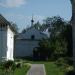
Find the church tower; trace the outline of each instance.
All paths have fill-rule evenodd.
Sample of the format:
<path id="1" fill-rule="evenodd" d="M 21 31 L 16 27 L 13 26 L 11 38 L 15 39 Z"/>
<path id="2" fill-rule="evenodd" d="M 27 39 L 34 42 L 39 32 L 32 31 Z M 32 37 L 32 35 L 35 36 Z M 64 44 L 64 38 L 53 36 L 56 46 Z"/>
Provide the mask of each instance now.
<path id="1" fill-rule="evenodd" d="M 32 14 L 31 25 L 32 27 L 34 24 L 33 16 Z"/>

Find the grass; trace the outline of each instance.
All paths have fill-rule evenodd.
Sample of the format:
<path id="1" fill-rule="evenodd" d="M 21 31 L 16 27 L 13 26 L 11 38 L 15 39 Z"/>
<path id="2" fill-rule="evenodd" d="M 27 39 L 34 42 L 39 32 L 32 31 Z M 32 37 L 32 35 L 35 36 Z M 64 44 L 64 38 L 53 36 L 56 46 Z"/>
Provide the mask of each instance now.
<path id="1" fill-rule="evenodd" d="M 30 66 L 26 65 L 21 68 L 16 69 L 14 73 L 14 75 L 26 75 L 27 71 L 29 70 Z"/>
<path id="2" fill-rule="evenodd" d="M 64 75 L 63 68 L 62 70 L 59 66 L 58 68 L 57 65 L 53 62 L 47 62 L 49 63 L 45 63 L 46 74 L 49 75 Z"/>

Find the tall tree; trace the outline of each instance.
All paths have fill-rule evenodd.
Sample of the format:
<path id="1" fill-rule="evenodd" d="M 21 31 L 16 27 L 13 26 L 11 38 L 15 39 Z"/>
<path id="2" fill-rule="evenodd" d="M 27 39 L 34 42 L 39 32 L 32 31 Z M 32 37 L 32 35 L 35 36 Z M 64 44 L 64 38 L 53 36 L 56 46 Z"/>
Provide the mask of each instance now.
<path id="1" fill-rule="evenodd" d="M 41 25 L 39 21 L 37 21 L 34 25 L 35 28 L 39 30 L 40 30 Z"/>
<path id="2" fill-rule="evenodd" d="M 71 31 L 72 33 L 72 28 L 70 23 L 66 21 L 63 21 L 65 20 L 60 17 L 55 16 L 51 18 L 47 18 L 44 23 L 46 25 L 43 25 L 48 27 L 46 28 L 49 28 L 50 33 L 50 37 L 51 49 L 57 54 L 61 54 L 62 52 L 62 57 L 64 53 L 66 56 L 66 52 L 68 55 L 72 55 L 72 35 Z"/>
<path id="3" fill-rule="evenodd" d="M 18 28 L 17 24 L 13 23 L 14 22 L 10 22 L 15 31 L 18 33 L 19 28 Z"/>

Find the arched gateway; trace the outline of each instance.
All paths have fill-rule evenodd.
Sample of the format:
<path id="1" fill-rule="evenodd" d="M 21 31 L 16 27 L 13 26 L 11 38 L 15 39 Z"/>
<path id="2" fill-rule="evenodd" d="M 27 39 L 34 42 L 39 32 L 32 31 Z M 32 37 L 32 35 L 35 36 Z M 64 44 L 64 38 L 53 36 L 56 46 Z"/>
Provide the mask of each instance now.
<path id="1" fill-rule="evenodd" d="M 72 5 L 72 17 L 71 21 L 72 23 L 72 27 L 73 39 L 73 56 L 74 66 L 75 64 L 75 0 L 70 0 Z"/>

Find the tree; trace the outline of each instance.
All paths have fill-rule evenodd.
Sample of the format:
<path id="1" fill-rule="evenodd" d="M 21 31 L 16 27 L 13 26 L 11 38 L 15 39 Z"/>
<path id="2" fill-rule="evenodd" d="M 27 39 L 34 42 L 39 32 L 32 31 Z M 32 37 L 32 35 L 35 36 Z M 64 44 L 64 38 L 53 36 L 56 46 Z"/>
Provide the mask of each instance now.
<path id="1" fill-rule="evenodd" d="M 60 56 L 60 57 L 64 57 L 66 55 L 67 51 L 67 41 L 66 43 L 65 39 L 59 39 L 55 41 L 55 46 L 54 55 L 58 57 L 57 58 Z"/>
<path id="2" fill-rule="evenodd" d="M 18 28 L 17 24 L 16 24 L 12 22 L 10 22 L 12 27 L 13 27 L 14 31 L 16 31 L 18 34 Z"/>
<path id="3" fill-rule="evenodd" d="M 48 60 L 51 54 L 50 45 L 50 43 L 48 39 L 44 39 L 40 40 L 40 41 L 38 45 L 39 45 L 37 48 L 36 52 L 34 51 L 35 53 L 39 53 L 37 54 L 39 59 L 44 60 Z M 34 53 L 34 55 L 35 55 L 35 54 Z"/>
<path id="4" fill-rule="evenodd" d="M 24 29 L 23 28 L 22 33 L 25 33 L 26 31 L 26 29 Z"/>
<path id="5" fill-rule="evenodd" d="M 52 24 L 51 35 L 50 35 L 50 40 L 53 40 L 51 41 L 53 43 L 54 42 L 54 46 L 56 46 L 57 48 L 54 47 L 56 52 L 57 51 L 57 49 L 60 49 L 62 51 L 62 49 L 61 48 L 63 48 L 64 52 L 63 54 L 65 54 L 66 56 L 72 56 L 72 26 L 71 26 L 70 22 L 67 22 L 63 20 L 62 18 L 57 18 L 57 20 L 56 19 L 54 21 L 53 20 L 51 24 Z M 61 45 L 61 44 L 63 44 Z M 56 43 L 56 44 L 55 44 Z M 59 47 L 59 48 L 58 48 Z M 59 53 L 59 52 L 58 53 Z"/>
<path id="6" fill-rule="evenodd" d="M 40 30 L 41 25 L 39 21 L 35 23 L 34 26 L 36 29 Z"/>
<path id="7" fill-rule="evenodd" d="M 72 33 L 72 25 L 70 23 L 67 23 L 66 27 L 65 25 L 65 29 L 62 33 L 62 37 L 64 37 L 66 39 L 67 43 L 67 48 L 68 50 L 67 55 L 70 57 L 74 56 L 73 55 L 73 51 L 72 46 L 73 46 Z"/>
<path id="8" fill-rule="evenodd" d="M 67 55 L 67 57 L 72 55 L 72 28 L 71 24 L 60 17 L 56 16 L 53 16 L 55 17 L 45 19 L 44 22 L 41 27 L 44 31 L 44 29 L 49 29 L 50 34 L 50 38 L 46 40 L 41 40 L 39 43 L 38 51 L 40 52 L 41 57 L 47 58 L 45 57 L 49 58 L 49 56 L 52 58 L 56 58 L 54 59 L 58 58 L 57 59 L 61 57 L 66 57 Z"/>
<path id="9" fill-rule="evenodd" d="M 44 30 L 48 29 L 48 33 L 51 34 L 51 33 L 55 35 L 55 32 L 59 31 L 57 32 L 59 32 L 60 30 L 61 32 L 64 26 L 63 23 L 64 25 L 64 21 L 61 17 L 57 16 L 55 16 L 51 18 L 49 17 L 43 20 L 43 24 L 41 25 L 40 30 L 44 31 Z"/>
<path id="10" fill-rule="evenodd" d="M 67 55 L 65 56 L 72 55 L 72 28 L 70 23 L 66 21 L 65 22 L 62 18 L 54 16 L 55 17 L 49 18 L 48 17 L 45 21 L 46 26 L 47 24 L 47 28 L 49 28 L 50 34 L 50 46 L 53 51 L 53 55 L 57 55 L 54 57 L 58 56 L 62 55 L 61 56 L 65 55 L 63 56 Z M 48 21 L 47 22 L 47 20 L 48 20 Z M 50 22 L 49 23 L 49 21 L 50 21 Z"/>

